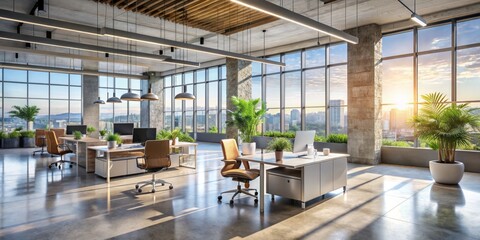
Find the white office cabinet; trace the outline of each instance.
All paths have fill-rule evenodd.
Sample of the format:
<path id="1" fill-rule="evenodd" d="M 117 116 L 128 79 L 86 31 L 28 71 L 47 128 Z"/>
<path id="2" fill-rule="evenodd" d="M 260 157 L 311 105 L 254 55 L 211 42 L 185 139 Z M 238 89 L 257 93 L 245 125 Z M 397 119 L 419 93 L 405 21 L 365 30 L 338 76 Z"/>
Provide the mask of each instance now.
<path id="1" fill-rule="evenodd" d="M 333 176 L 334 178 L 333 183 L 334 181 L 334 185 L 333 189 L 337 189 L 343 187 L 347 185 L 347 160 L 346 158 L 342 158 L 332 162 L 334 162 L 334 172 Z"/>
<path id="2" fill-rule="evenodd" d="M 141 173 L 145 173 L 145 170 L 139 169 L 136 164 L 136 159 L 134 158 L 127 158 L 125 159 L 116 159 L 111 161 L 112 166 L 111 171 L 111 177 L 115 177 L 124 176 Z M 95 163 L 95 174 L 104 178 L 108 177 L 107 176 L 107 164 L 105 159 L 103 158 L 96 158 Z"/>
<path id="3" fill-rule="evenodd" d="M 334 173 L 333 160 L 330 161 L 320 162 L 320 180 L 321 178 L 320 185 L 320 195 L 322 195 L 331 191 L 334 190 Z"/>
<path id="4" fill-rule="evenodd" d="M 300 176 L 301 172 L 295 173 L 284 168 L 277 168 L 269 172 L 267 179 L 267 192 L 275 195 L 279 195 L 284 197 L 301 201 L 302 199 L 302 182 Z"/>

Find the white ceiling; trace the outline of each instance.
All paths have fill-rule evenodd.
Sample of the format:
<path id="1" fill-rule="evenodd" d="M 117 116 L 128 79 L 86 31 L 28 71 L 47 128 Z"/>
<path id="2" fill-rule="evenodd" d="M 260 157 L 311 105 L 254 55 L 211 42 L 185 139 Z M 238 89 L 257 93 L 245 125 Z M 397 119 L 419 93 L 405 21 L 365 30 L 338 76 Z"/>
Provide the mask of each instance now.
<path id="1" fill-rule="evenodd" d="M 48 0 L 45 12 L 40 12 L 39 16 L 101 27 L 105 26 L 155 36 L 198 44 L 198 37 L 207 36 L 204 46 L 242 53 L 248 53 L 263 50 L 263 35 L 262 30 L 266 29 L 266 43 L 268 49 L 316 38 L 318 32 L 281 20 L 229 36 L 212 34 L 203 30 L 190 28 L 146 16 L 124 11 L 88 0 Z M 357 1 L 358 3 L 358 26 L 374 23 L 381 25 L 408 19 L 411 14 L 396 0 L 339 0 L 331 4 L 318 3 L 321 8 L 317 9 L 318 0 L 295 0 L 294 11 L 317 20 L 319 15 L 319 21 L 342 30 L 357 26 Z M 98 37 L 59 30 L 55 30 L 53 35 L 54 39 L 59 39 L 85 43 L 126 49 L 130 46 L 132 50 L 150 53 L 157 53 L 161 46 L 112 39 L 107 37 Z M 74 61 L 64 58 L 21 53 L 19 58 L 15 60 L 13 52 L 6 52 L 0 55 L 0 61 L 39 64 L 60 67 L 68 67 L 80 65 L 80 61 Z M 417 11 L 420 15 L 424 15 L 478 3 L 480 0 L 417 0 Z M 173 69 L 177 66 L 151 61 L 134 59 L 130 60 L 134 67 L 129 68 L 127 64 L 115 64 L 115 72 L 138 74 L 145 71 L 165 71 Z M 0 4 L 0 8 L 25 13 L 29 12 L 36 1 L 30 0 L 2 0 Z M 218 56 L 178 50 L 173 54 L 173 58 L 202 62 L 207 62 L 219 59 Z M 26 24 L 22 28 L 22 34 L 33 34 L 44 37 L 47 29 Z M 41 46 L 36 46 L 37 49 L 76 54 L 91 55 L 92 53 Z M 16 23 L 0 20 L 0 31 L 16 32 Z M 274 0 L 278 5 L 283 2 L 285 8 L 292 9 L 292 0 Z M 0 45 L 24 47 L 24 44 L 7 42 L 2 40 Z M 128 59 L 117 57 L 115 62 L 128 62 Z M 407 5 L 413 7 L 413 0 L 403 0 Z M 100 70 L 106 70 L 106 63 L 101 63 Z M 164 49 L 167 55 L 172 55 L 168 49 Z M 110 63 L 109 72 L 114 68 Z M 232 16 L 233 18 L 249 16 Z"/>

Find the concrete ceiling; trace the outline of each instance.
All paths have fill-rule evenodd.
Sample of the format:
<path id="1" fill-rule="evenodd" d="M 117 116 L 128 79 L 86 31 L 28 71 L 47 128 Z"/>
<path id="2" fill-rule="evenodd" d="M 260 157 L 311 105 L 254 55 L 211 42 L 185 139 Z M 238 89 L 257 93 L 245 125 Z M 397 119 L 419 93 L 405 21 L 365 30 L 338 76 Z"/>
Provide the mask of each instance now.
<path id="1" fill-rule="evenodd" d="M 267 50 L 318 38 L 317 32 L 299 26 L 295 24 L 280 20 L 228 36 L 213 33 L 130 12 L 126 12 L 103 4 L 99 4 L 91 0 L 48 0 L 45 12 L 39 12 L 39 16 L 93 26 L 103 26 L 181 41 L 198 44 L 200 37 L 205 37 L 205 46 L 235 52 L 258 55 L 263 49 L 263 35 L 262 30 L 266 29 L 266 42 Z M 374 23 L 382 25 L 401 21 L 409 19 L 410 13 L 396 0 L 339 0 L 328 4 L 310 0 L 294 0 L 295 4 L 292 9 L 292 1 L 284 0 L 275 0 L 276 5 L 283 3 L 285 8 L 290 9 L 324 23 L 342 30 L 357 26 L 357 1 L 358 1 L 358 26 Z M 157 53 L 162 47 L 153 45 L 102 37 L 98 37 L 59 30 L 54 30 L 52 38 L 104 46 L 120 48 L 149 53 Z M 167 71 L 181 67 L 152 61 L 115 57 L 115 72 L 135 74 L 145 71 Z M 7 51 L 0 55 L 0 61 L 25 63 L 64 67 L 78 65 L 80 61 L 74 61 L 56 56 L 40 56 L 22 52 L 17 60 L 13 52 Z M 480 0 L 417 0 L 417 12 L 422 16 L 475 4 L 480 4 Z M 213 55 L 182 50 L 177 50 L 172 54 L 169 49 L 165 48 L 165 54 L 177 59 L 182 59 L 204 63 L 217 60 L 221 62 L 223 58 Z M 34 0 L 6 0 L 0 2 L 0 8 L 24 13 L 28 13 L 34 4 Z M 25 24 L 22 28 L 22 34 L 33 34 L 44 37 L 46 28 Z M 86 52 L 48 47 L 39 45 L 34 47 L 39 50 L 46 51 L 52 51 L 71 54 L 92 55 Z M 16 32 L 17 23 L 0 20 L 0 31 Z M 26 45 L 2 40 L 0 45 L 14 47 L 23 47 Z M 106 70 L 107 63 L 101 62 L 99 66 L 100 70 Z M 413 0 L 403 0 L 408 6 L 413 6 Z M 110 57 L 109 72 L 114 68 Z M 92 54 L 97 57 L 101 54 Z M 134 67 L 129 67 L 129 62 Z"/>

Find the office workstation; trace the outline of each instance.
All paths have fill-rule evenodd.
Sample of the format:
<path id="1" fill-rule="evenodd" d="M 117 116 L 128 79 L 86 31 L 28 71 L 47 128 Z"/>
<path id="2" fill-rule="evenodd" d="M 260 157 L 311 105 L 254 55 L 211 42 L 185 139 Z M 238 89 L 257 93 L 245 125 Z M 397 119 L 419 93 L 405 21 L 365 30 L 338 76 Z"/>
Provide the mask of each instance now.
<path id="1" fill-rule="evenodd" d="M 480 231 L 477 227 L 480 196 L 480 126 L 478 85 L 480 50 L 480 2 L 476 0 L 362 0 L 307 0 L 285 1 L 261 0 L 7 0 L 0 3 L 0 239 L 479 239 Z"/>

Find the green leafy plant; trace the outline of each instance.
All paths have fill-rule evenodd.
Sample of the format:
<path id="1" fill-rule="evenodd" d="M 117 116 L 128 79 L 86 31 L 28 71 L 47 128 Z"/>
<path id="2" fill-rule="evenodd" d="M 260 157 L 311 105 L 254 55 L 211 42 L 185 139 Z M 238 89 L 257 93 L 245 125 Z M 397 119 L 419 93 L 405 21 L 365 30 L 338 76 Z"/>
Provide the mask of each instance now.
<path id="1" fill-rule="evenodd" d="M 348 136 L 345 134 L 331 134 L 327 136 L 326 141 L 326 142 L 333 143 L 347 143 L 348 141 Z"/>
<path id="2" fill-rule="evenodd" d="M 262 119 L 266 112 L 266 107 L 265 103 L 261 103 L 260 99 L 255 99 L 247 100 L 243 99 L 233 96 L 231 99 L 232 103 L 236 108 L 232 111 L 228 111 L 231 115 L 231 120 L 226 122 L 228 125 L 237 127 L 240 132 L 240 137 L 243 142 L 249 143 L 253 142 L 253 136 L 257 135 L 257 127 L 262 121 Z"/>
<path id="3" fill-rule="evenodd" d="M 33 105 L 31 106 L 26 105 L 22 107 L 16 105 L 12 107 L 14 109 L 9 112 L 10 116 L 19 118 L 26 121 L 27 123 L 29 122 L 33 122 L 35 119 L 40 110 L 38 107 Z"/>
<path id="4" fill-rule="evenodd" d="M 113 133 L 115 134 L 108 134 L 106 138 L 107 141 L 116 141 L 117 144 L 121 144 L 122 142 L 122 140 L 119 134 Z"/>
<path id="5" fill-rule="evenodd" d="M 326 137 L 318 135 L 315 135 L 314 140 L 316 142 L 325 142 L 327 141 Z"/>
<path id="6" fill-rule="evenodd" d="M 103 130 L 99 130 L 99 132 L 100 136 L 104 137 L 108 132 L 108 130 L 104 129 Z"/>
<path id="7" fill-rule="evenodd" d="M 173 140 L 177 138 L 181 133 L 182 132 L 179 128 L 175 128 L 175 129 L 171 131 L 171 140 Z"/>
<path id="8" fill-rule="evenodd" d="M 404 147 L 413 147 L 413 145 L 406 141 L 397 141 L 385 139 L 382 140 L 382 144 L 383 146 L 387 146 Z"/>
<path id="9" fill-rule="evenodd" d="M 286 138 L 275 138 L 271 141 L 270 141 L 267 147 L 268 150 L 273 151 L 291 151 L 292 147 L 291 140 Z"/>
<path id="10" fill-rule="evenodd" d="M 92 126 L 87 126 L 87 132 L 89 135 L 96 131 L 96 130 L 97 129 Z"/>
<path id="11" fill-rule="evenodd" d="M 187 133 L 182 132 L 179 128 L 178 131 L 173 130 L 171 131 L 165 130 L 161 130 L 161 131 L 157 133 L 156 139 L 159 140 L 173 140 L 174 136 L 173 132 L 175 131 L 175 136 L 178 137 L 179 141 L 182 142 L 195 142 L 195 139 L 194 139 Z"/>
<path id="12" fill-rule="evenodd" d="M 76 140 L 80 140 L 82 138 L 83 134 L 79 131 L 74 131 L 73 133 L 75 141 Z"/>
<path id="13" fill-rule="evenodd" d="M 20 133 L 21 137 L 28 138 L 33 138 L 35 137 L 35 133 L 34 131 L 30 131 L 26 130 L 28 131 L 21 131 Z"/>
<path id="14" fill-rule="evenodd" d="M 8 138 L 8 134 L 3 131 L 0 131 L 0 139 L 4 139 Z"/>
<path id="15" fill-rule="evenodd" d="M 17 127 L 13 130 L 16 131 L 22 131 L 23 129 L 23 127 L 21 126 Z"/>
<path id="16" fill-rule="evenodd" d="M 19 138 L 21 135 L 19 131 L 13 131 L 8 134 L 8 138 L 12 139 L 13 138 Z"/>
<path id="17" fill-rule="evenodd" d="M 419 111 L 419 115 L 412 117 L 412 124 L 416 131 L 415 134 L 419 139 L 438 144 L 438 161 L 444 163 L 455 163 L 455 151 L 458 147 L 470 144 L 471 137 L 469 131 L 478 131 L 480 124 L 480 117 L 474 114 L 475 108 L 470 108 L 468 104 L 461 104 L 449 103 L 445 94 L 436 92 L 422 95 L 422 97 L 425 103 Z"/>
<path id="18" fill-rule="evenodd" d="M 215 126 L 213 126 L 209 128 L 209 133 L 218 133 L 218 128 Z"/>

